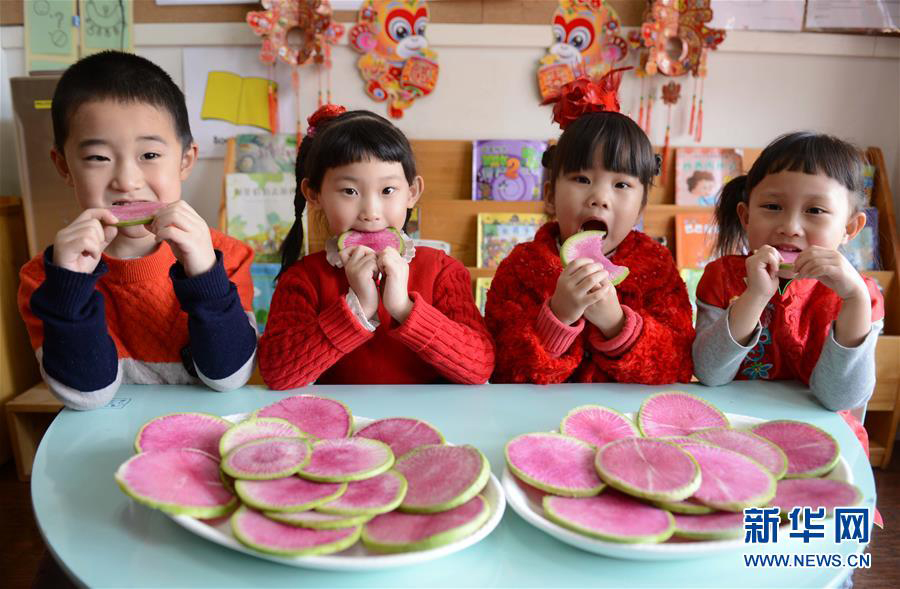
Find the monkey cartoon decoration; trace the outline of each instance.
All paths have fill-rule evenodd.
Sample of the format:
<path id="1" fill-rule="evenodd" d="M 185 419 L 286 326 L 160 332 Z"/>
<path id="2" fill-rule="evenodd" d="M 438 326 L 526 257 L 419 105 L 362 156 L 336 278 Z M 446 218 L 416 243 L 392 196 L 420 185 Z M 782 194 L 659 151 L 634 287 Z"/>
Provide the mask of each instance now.
<path id="1" fill-rule="evenodd" d="M 358 15 L 358 22 L 350 31 L 349 40 L 352 47 L 363 54 L 357 64 L 366 85 L 366 92 L 375 102 L 388 102 L 388 114 L 394 118 L 401 118 L 404 111 L 412 105 L 413 101 L 431 93 L 436 85 L 439 69 L 436 53 L 429 48 L 425 33 L 430 13 L 426 0 L 364 0 Z"/>
<path id="2" fill-rule="evenodd" d="M 614 64 L 626 58 L 628 51 L 628 42 L 621 35 L 621 27 L 617 12 L 604 0 L 559 0 L 552 22 L 553 44 L 539 63 L 538 81 L 542 102 L 546 104 L 557 98 L 561 87 L 577 78 L 585 76 L 597 79 L 611 69 Z"/>

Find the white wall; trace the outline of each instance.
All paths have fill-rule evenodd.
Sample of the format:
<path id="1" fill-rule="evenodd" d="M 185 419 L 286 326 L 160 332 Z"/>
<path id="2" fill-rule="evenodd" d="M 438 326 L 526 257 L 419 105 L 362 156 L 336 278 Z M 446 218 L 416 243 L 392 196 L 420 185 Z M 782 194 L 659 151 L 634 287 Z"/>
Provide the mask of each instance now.
<path id="1" fill-rule="evenodd" d="M 798 129 L 813 129 L 832 133 L 863 146 L 878 145 L 884 152 L 895 200 L 896 210 L 900 205 L 900 39 L 813 34 L 731 32 L 719 50 L 710 53 L 705 96 L 703 146 L 763 146 L 780 133 Z M 546 28 L 533 26 L 437 25 L 429 27 L 429 36 L 439 56 L 441 71 L 435 94 L 416 102 L 396 124 L 412 138 L 449 139 L 553 137 L 559 132 L 550 122 L 550 108 L 538 106 L 534 64 L 544 53 Z M 257 40 L 244 24 L 211 25 L 140 25 L 136 27 L 137 52 L 162 65 L 180 85 L 183 81 L 181 46 L 257 45 Z M 2 78 L 0 82 L 0 194 L 18 195 L 8 77 L 23 75 L 22 27 L 0 27 Z M 383 114 L 386 108 L 367 99 L 355 65 L 357 56 L 345 44 L 334 51 L 333 87 L 336 101 L 351 107 L 368 108 Z M 222 160 L 203 159 L 185 185 L 185 197 L 210 223 L 215 223 L 222 175 Z M 691 144 L 686 134 L 692 82 L 682 80 L 682 102 L 673 123 L 673 145 Z M 637 113 L 638 82 L 627 76 L 620 94 L 623 112 Z M 306 70 L 300 98 L 306 115 L 315 107 L 315 78 Z M 662 144 L 666 111 L 658 100 L 654 112 L 652 141 Z"/>

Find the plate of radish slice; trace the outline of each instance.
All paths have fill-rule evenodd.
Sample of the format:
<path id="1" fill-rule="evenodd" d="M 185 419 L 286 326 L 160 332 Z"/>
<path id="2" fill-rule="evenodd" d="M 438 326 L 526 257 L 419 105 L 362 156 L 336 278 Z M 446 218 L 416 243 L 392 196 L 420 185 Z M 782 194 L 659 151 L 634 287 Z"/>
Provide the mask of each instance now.
<path id="1" fill-rule="evenodd" d="M 574 408 L 563 420 L 559 432 L 538 432 L 515 437 L 506 444 L 506 467 L 501 478 L 510 507 L 530 524 L 552 536 L 579 549 L 615 558 L 638 560 L 673 560 L 706 557 L 714 553 L 745 548 L 742 510 L 747 507 L 779 506 L 784 515 L 794 506 L 827 507 L 829 514 L 834 507 L 856 505 L 863 499 L 833 437 L 813 425 L 789 420 L 766 421 L 749 416 L 723 413 L 701 399 L 685 393 L 673 392 L 650 396 L 637 414 L 623 414 L 596 404 Z"/>
<path id="2" fill-rule="evenodd" d="M 440 432 L 426 422 L 411 418 L 370 419 L 353 415 L 338 401 L 310 395 L 297 395 L 251 413 L 220 417 L 196 413 L 171 414 L 155 418 L 140 429 L 134 444 L 138 453 L 120 466 L 115 477 L 123 491 L 137 501 L 165 512 L 179 525 L 200 537 L 237 551 L 292 566 L 331 570 L 373 570 L 403 566 L 441 558 L 480 542 L 497 527 L 505 509 L 505 494 L 482 452 L 472 446 L 447 444 Z"/>

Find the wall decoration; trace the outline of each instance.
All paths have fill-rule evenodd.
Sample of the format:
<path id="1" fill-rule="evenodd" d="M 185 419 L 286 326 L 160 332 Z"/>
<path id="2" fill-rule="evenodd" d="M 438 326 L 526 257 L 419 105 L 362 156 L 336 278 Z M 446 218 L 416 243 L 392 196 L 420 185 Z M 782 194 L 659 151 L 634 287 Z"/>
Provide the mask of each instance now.
<path id="1" fill-rule="evenodd" d="M 629 47 L 625 38 L 621 36 L 621 26 L 617 13 L 605 0 L 560 0 L 552 20 L 553 44 L 546 55 L 540 61 L 538 71 L 538 84 L 543 104 L 551 101 L 557 96 L 561 87 L 579 77 L 584 76 L 598 78 L 627 56 Z"/>
<path id="2" fill-rule="evenodd" d="M 298 68 L 311 63 L 318 67 L 318 105 L 332 102 L 330 70 L 332 66 L 331 48 L 343 34 L 343 26 L 332 21 L 332 11 L 329 0 L 261 0 L 264 10 L 248 12 L 246 19 L 253 31 L 263 38 L 259 56 L 263 63 L 273 66 L 280 61 L 292 67 L 292 83 L 296 100 L 297 136 L 302 136 L 301 124 L 304 118 L 301 114 L 300 103 L 300 78 Z M 291 34 L 299 33 L 299 46 L 290 42 Z M 277 91 L 270 90 L 270 101 L 277 101 Z M 272 132 L 278 132 L 278 124 L 275 120 Z M 277 106 L 271 105 L 270 112 L 277 112 Z M 323 73 L 327 79 L 323 90 Z M 275 77 L 270 70 L 270 79 Z"/>
<path id="3" fill-rule="evenodd" d="M 404 112 L 415 100 L 431 93 L 435 88 L 439 71 L 436 53 L 429 48 L 425 33 L 429 17 L 428 3 L 424 0 L 365 0 L 358 14 L 358 23 L 351 29 L 349 41 L 353 48 L 363 54 L 358 60 L 357 65 L 365 82 L 367 94 L 375 101 L 388 103 L 388 114 L 394 118 L 401 118 Z"/>

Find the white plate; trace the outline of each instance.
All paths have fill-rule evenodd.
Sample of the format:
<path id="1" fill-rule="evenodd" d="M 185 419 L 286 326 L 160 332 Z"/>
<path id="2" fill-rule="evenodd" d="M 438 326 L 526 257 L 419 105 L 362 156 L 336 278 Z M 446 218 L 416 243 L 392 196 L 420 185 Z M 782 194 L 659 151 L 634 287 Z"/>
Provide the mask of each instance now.
<path id="1" fill-rule="evenodd" d="M 631 544 L 608 542 L 578 534 L 551 521 L 544 516 L 542 505 L 532 500 L 519 485 L 514 475 L 506 467 L 502 477 L 509 504 L 513 510 L 530 524 L 558 539 L 580 549 L 610 557 L 633 560 L 674 560 L 707 557 L 716 553 L 735 550 L 747 547 L 742 538 L 712 541 L 679 541 L 651 544 Z M 852 483 L 853 476 L 848 464 L 841 455 L 836 466 L 826 478 Z M 736 414 L 725 414 L 732 426 L 738 428 L 751 426 L 766 420 Z M 629 412 L 628 417 L 634 419 L 634 414 Z"/>
<path id="2" fill-rule="evenodd" d="M 206 539 L 232 549 L 257 557 L 292 566 L 328 570 L 376 570 L 416 564 L 440 558 L 459 551 L 479 542 L 489 535 L 499 523 L 504 513 L 506 502 L 504 491 L 497 478 L 492 474 L 482 494 L 489 504 L 490 512 L 489 519 L 473 534 L 450 544 L 441 547 L 428 550 L 394 554 L 378 554 L 368 552 L 360 542 L 341 552 L 327 555 L 296 557 L 284 557 L 262 553 L 249 548 L 237 541 L 232 534 L 230 524 L 227 519 L 214 525 L 208 522 L 188 516 L 170 516 L 177 523 L 188 530 Z M 354 416 L 354 432 L 375 420 Z M 237 414 L 223 417 L 235 423 L 246 418 L 250 414 Z"/>

